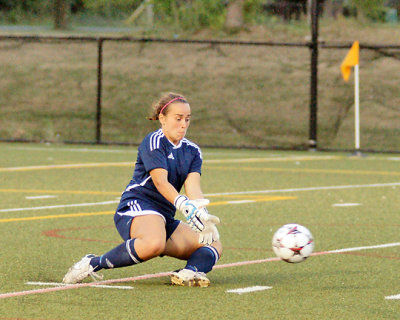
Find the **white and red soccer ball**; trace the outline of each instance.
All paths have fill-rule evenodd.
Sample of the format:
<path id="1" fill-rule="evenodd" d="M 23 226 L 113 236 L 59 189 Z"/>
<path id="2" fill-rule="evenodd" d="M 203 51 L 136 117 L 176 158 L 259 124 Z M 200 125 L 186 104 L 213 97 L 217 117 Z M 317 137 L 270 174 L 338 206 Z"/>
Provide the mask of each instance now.
<path id="1" fill-rule="evenodd" d="M 302 262 L 310 256 L 313 251 L 314 247 L 314 240 L 312 235 L 310 231 L 305 227 L 301 225 L 292 223 L 293 224 L 287 224 L 278 229 L 275 233 L 272 240 L 272 246 L 273 250 L 278 257 L 285 261 L 289 263 L 297 263 Z"/>

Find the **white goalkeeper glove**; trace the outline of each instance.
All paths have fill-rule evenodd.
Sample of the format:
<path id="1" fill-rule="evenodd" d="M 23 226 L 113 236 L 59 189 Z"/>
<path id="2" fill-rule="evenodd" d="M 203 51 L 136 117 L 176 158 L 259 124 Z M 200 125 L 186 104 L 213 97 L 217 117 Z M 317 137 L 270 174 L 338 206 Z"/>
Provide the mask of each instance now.
<path id="1" fill-rule="evenodd" d="M 207 219 L 203 211 L 199 210 L 203 208 L 210 202 L 206 199 L 202 199 L 190 200 L 185 196 L 179 194 L 175 199 L 174 204 L 176 208 L 182 212 L 186 219 L 186 221 L 191 227 L 194 231 L 199 232 L 203 231 L 204 227 L 204 223 L 203 220 Z M 209 214 L 206 212 L 207 216 Z"/>
<path id="2" fill-rule="evenodd" d="M 216 226 L 219 222 L 220 224 L 220 219 L 216 216 L 209 214 L 206 208 L 204 208 L 199 210 L 200 212 L 204 211 L 206 213 L 201 213 L 199 214 L 204 216 L 203 220 L 202 220 L 204 224 L 204 228 L 202 232 L 200 233 L 199 238 L 199 243 L 201 243 L 209 245 L 213 243 L 215 241 L 219 240 L 219 233 Z"/>

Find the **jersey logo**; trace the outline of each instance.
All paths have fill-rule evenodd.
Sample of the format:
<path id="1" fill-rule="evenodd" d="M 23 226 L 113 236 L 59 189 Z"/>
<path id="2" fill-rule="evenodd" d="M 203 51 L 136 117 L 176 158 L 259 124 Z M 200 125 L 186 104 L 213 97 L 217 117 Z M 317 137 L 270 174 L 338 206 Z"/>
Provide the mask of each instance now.
<path id="1" fill-rule="evenodd" d="M 174 160 L 175 159 L 172 153 L 173 152 L 171 152 L 168 157 L 168 159 L 170 159 Z"/>

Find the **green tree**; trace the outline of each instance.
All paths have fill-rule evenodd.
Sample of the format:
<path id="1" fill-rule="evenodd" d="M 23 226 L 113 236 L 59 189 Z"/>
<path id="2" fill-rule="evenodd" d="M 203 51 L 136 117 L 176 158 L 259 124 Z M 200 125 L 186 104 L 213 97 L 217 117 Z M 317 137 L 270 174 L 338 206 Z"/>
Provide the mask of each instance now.
<path id="1" fill-rule="evenodd" d="M 128 15 L 134 11 L 144 0 L 82 0 L 85 8 L 97 14 L 107 17 L 123 16 Z M 161 2 L 164 0 L 160 0 Z"/>
<path id="2" fill-rule="evenodd" d="M 383 0 L 351 0 L 351 3 L 356 7 L 358 11 L 366 17 L 372 20 L 376 21 L 380 21 L 384 20 L 385 14 L 384 7 L 385 1 Z"/>

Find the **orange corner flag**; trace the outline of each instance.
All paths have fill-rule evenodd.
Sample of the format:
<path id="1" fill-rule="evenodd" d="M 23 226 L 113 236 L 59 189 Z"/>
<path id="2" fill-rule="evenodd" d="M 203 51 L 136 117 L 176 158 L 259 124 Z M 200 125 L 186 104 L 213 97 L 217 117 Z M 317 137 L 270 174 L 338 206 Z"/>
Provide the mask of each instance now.
<path id="1" fill-rule="evenodd" d="M 344 81 L 348 81 L 351 72 L 351 68 L 359 64 L 359 42 L 355 41 L 346 56 L 341 65 L 341 71 Z"/>

